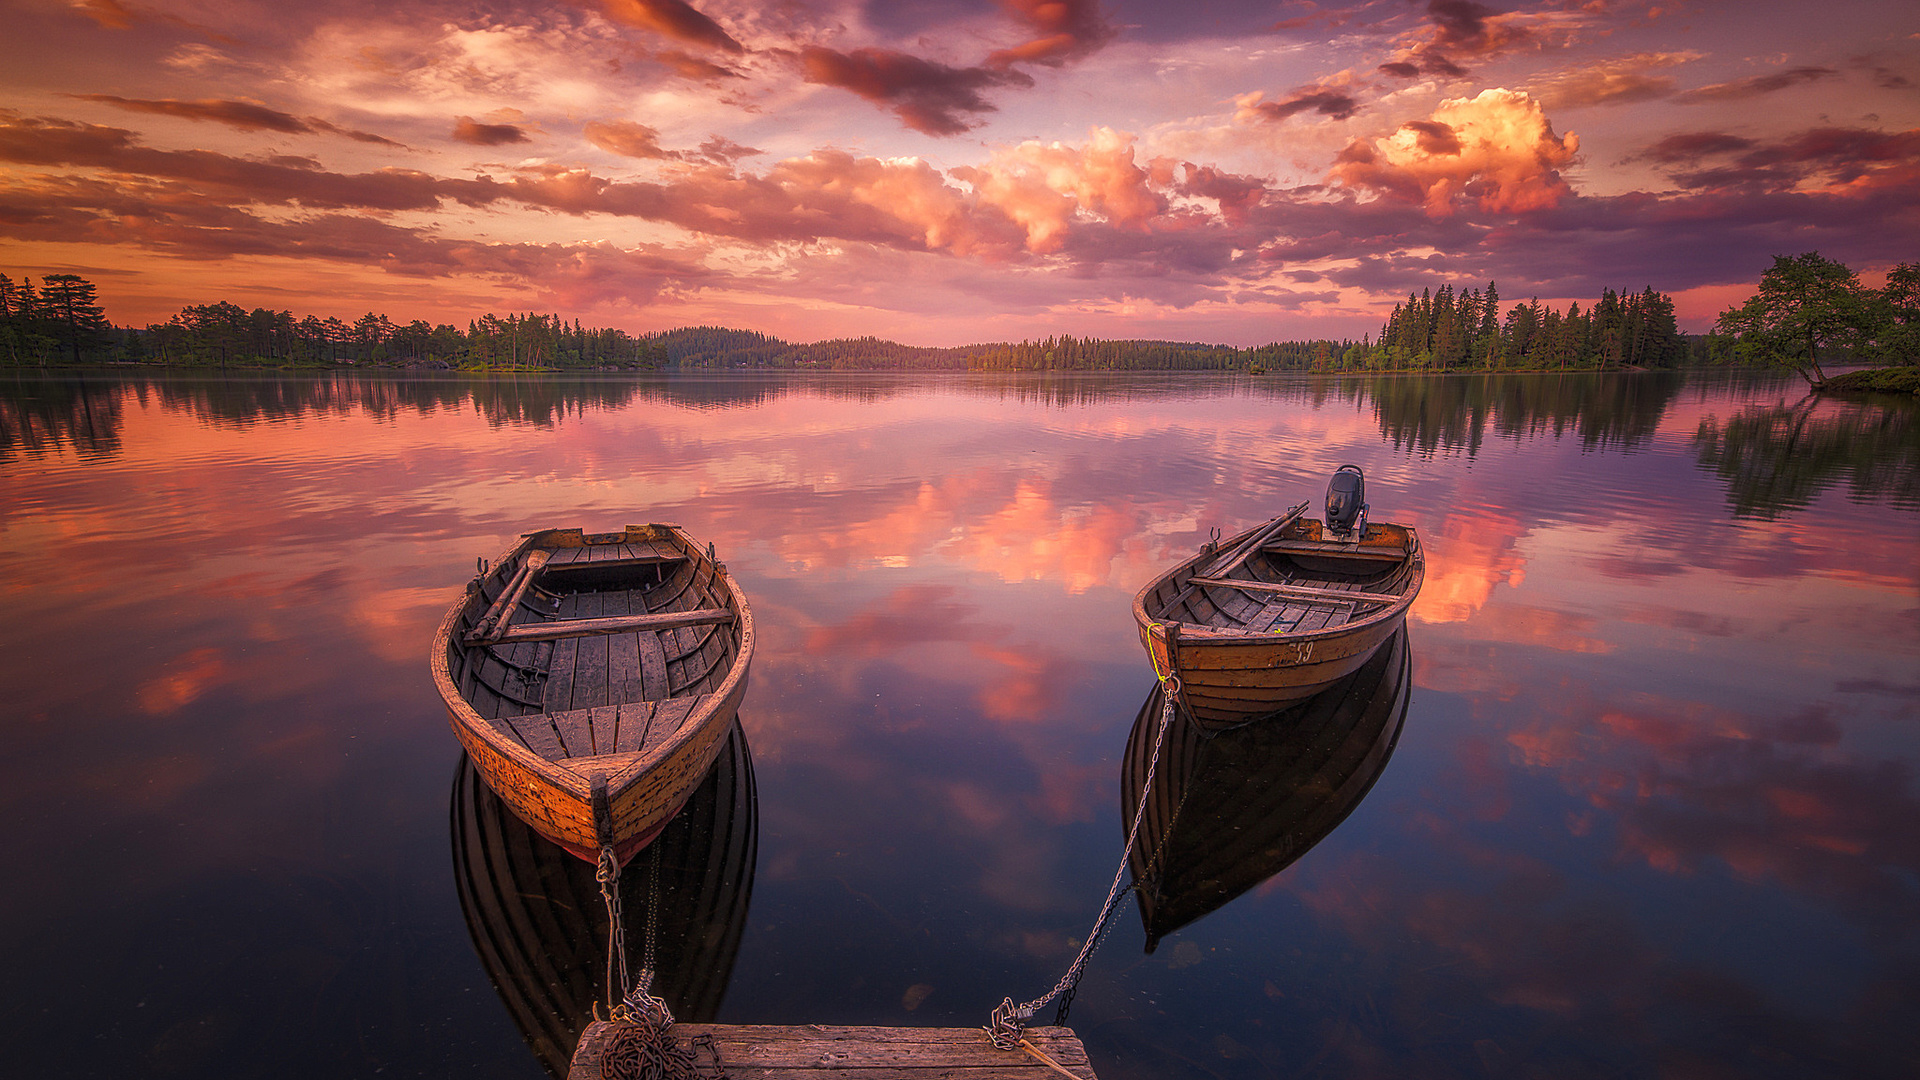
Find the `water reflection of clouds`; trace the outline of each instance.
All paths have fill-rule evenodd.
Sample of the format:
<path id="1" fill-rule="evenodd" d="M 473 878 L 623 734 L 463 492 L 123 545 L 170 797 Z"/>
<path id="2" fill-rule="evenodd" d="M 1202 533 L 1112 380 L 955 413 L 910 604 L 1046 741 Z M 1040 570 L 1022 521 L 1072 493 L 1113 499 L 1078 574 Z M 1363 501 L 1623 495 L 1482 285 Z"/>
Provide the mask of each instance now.
<path id="1" fill-rule="evenodd" d="M 1527 528 L 1513 516 L 1482 511 L 1468 511 L 1422 515 L 1418 529 L 1427 560 L 1427 575 L 1410 614 L 1415 621 L 1428 624 L 1469 621 L 1487 605 L 1496 586 L 1504 584 L 1517 589 L 1525 582 L 1526 560 L 1517 547 Z"/>
<path id="2" fill-rule="evenodd" d="M 1807 1011 L 1764 978 L 1688 936 L 1805 912 L 1827 982 L 1900 1014 L 1919 868 L 1914 781 L 1915 517 L 1828 494 L 1809 512 L 1731 523 L 1717 490 L 1680 443 L 1587 453 L 1538 432 L 1479 445 L 1469 467 L 1382 447 L 1379 419 L 1347 404 L 1313 414 L 1297 401 L 1151 399 L 1060 408 L 940 392 L 865 404 L 798 393 L 713 413 L 653 402 L 559 414 L 552 426 L 501 425 L 467 405 L 210 427 L 202 417 L 123 399 L 111 469 L 48 449 L 0 478 L 7 594 L 21 605 L 23 668 L 46 667 L 19 702 L 32 730 L 6 774 L 23 798 L 54 795 L 53 737 L 94 739 L 80 782 L 111 829 L 154 816 L 207 820 L 204 842 L 165 852 L 174 881 L 257 848 L 356 850 L 395 821 L 438 821 L 451 742 L 419 667 L 422 644 L 474 565 L 531 525 L 678 520 L 714 543 L 750 589 L 762 638 L 744 718 L 762 769 L 766 905 L 812 888 L 837 896 L 832 925 L 904 926 L 899 939 L 929 940 L 920 912 L 968 912 L 969 944 L 1058 962 L 1109 873 L 1116 755 L 1149 678 L 1126 612 L 1132 589 L 1215 527 L 1246 526 L 1322 489 L 1326 472 L 1349 456 L 1366 463 L 1375 517 L 1418 525 L 1431 565 L 1413 620 L 1416 689 L 1408 739 L 1373 799 L 1394 799 L 1246 900 L 1270 911 L 1300 897 L 1334 948 L 1362 954 L 1338 976 L 1391 990 L 1392 1025 L 1341 1047 L 1356 1075 L 1404 1063 L 1405 1040 L 1493 1038 L 1518 1055 L 1530 1024 L 1475 1001 L 1560 1018 L 1590 1058 L 1634 1071 L 1685 1022 L 1800 1023 Z M 422 808 L 366 755 L 426 760 L 434 781 Z M 1890 957 L 1842 971 L 1862 930 L 1891 940 Z M 273 807 L 263 821 L 223 813 L 239 802 Z M 1287 1016 L 1312 1007 L 1285 980 Z M 130 717 L 139 739 L 103 738 Z M 1853 1019 L 1834 1041 L 1872 1033 Z"/>

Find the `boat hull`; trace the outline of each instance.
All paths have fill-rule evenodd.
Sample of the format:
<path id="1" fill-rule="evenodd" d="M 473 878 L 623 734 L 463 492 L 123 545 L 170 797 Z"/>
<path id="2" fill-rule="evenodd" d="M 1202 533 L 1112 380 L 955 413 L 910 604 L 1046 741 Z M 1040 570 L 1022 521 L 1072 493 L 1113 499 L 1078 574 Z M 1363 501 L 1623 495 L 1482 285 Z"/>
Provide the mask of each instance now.
<path id="1" fill-rule="evenodd" d="M 1158 676 L 1177 676 L 1182 707 L 1205 730 L 1221 730 L 1257 720 L 1305 700 L 1359 670 L 1400 628 L 1424 577 L 1424 560 L 1413 529 L 1392 525 L 1370 525 L 1365 539 L 1352 545 L 1327 542 L 1317 521 L 1299 521 L 1271 542 L 1288 550 L 1259 549 L 1221 578 L 1206 571 L 1226 551 L 1253 540 L 1257 528 L 1196 555 L 1145 586 L 1135 598 L 1133 610 L 1140 639 Z M 1288 623 L 1284 630 L 1268 627 L 1274 620 Z"/>
<path id="2" fill-rule="evenodd" d="M 551 842 L 592 863 L 609 846 L 622 865 L 650 843 L 685 803 L 719 755 L 744 695 L 754 641 L 752 618 L 745 595 L 720 562 L 674 525 L 645 525 L 593 536 L 574 529 L 529 532 L 454 602 L 435 637 L 430 664 L 453 730 L 482 779 L 520 820 Z"/>

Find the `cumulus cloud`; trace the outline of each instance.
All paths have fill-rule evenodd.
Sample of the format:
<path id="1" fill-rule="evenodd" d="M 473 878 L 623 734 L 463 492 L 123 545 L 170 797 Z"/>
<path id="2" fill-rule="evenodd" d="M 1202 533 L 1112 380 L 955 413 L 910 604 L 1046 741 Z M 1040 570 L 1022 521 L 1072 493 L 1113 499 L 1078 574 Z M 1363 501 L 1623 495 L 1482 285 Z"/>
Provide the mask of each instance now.
<path id="1" fill-rule="evenodd" d="M 1019 72 L 989 68 L 956 68 L 897 51 L 872 48 L 841 52 L 820 46 L 805 47 L 799 55 L 806 82 L 843 88 L 867 100 L 890 107 L 908 127 L 935 136 L 959 135 L 977 125 L 965 115 L 993 111 L 996 107 L 982 96 L 982 91 L 999 85 L 1032 86 L 1031 78 Z"/>
<path id="2" fill-rule="evenodd" d="M 479 122 L 468 116 L 459 116 L 451 134 L 454 140 L 480 146 L 493 146 L 529 142 L 530 138 L 522 127 L 511 124 L 491 124 Z"/>
<path id="3" fill-rule="evenodd" d="M 1489 212 L 1522 213 L 1554 207 L 1570 191 L 1558 170 L 1575 162 L 1579 143 L 1576 135 L 1557 136 L 1540 105 L 1524 92 L 1494 87 L 1473 98 L 1447 99 L 1426 120 L 1408 121 L 1389 137 L 1353 141 L 1341 152 L 1331 174 L 1338 182 L 1388 198 L 1421 203 L 1431 217 L 1448 217 L 1464 199 Z"/>
<path id="4" fill-rule="evenodd" d="M 618 22 L 688 43 L 735 54 L 744 53 L 744 47 L 713 20 L 682 0 L 602 0 L 602 8 L 608 17 Z"/>
<path id="5" fill-rule="evenodd" d="M 984 166 L 953 169 L 952 175 L 972 185 L 980 201 L 1001 211 L 1025 230 L 1029 250 L 1043 254 L 1059 250 L 1077 219 L 1085 215 L 1096 215 L 1115 227 L 1141 229 L 1166 207 L 1165 199 L 1149 186 L 1149 174 L 1134 161 L 1133 137 L 1107 128 L 1095 129 L 1084 147 L 1031 141 L 998 150 Z"/>

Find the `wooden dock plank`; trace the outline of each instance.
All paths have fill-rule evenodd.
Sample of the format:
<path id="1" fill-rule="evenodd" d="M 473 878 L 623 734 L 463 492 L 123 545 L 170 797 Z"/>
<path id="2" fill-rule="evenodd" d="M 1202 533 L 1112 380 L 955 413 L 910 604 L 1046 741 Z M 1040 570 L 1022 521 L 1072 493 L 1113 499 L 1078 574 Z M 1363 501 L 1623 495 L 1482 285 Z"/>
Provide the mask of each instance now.
<path id="1" fill-rule="evenodd" d="M 814 1025 L 794 1026 L 700 1024 L 675 1024 L 670 1033 L 681 1042 L 702 1036 L 710 1038 L 726 1076 L 738 1080 L 1040 1080 L 1047 1077 L 1060 1080 L 1060 1074 L 1024 1050 L 1003 1051 L 993 1046 L 981 1028 L 896 1028 Z M 1024 1039 L 1075 1077 L 1096 1080 L 1081 1041 L 1069 1028 L 1059 1027 L 1027 1028 Z M 601 1066 L 606 1051 L 620 1033 L 620 1026 L 596 1020 L 584 1031 L 568 1073 L 570 1080 L 607 1080 Z"/>

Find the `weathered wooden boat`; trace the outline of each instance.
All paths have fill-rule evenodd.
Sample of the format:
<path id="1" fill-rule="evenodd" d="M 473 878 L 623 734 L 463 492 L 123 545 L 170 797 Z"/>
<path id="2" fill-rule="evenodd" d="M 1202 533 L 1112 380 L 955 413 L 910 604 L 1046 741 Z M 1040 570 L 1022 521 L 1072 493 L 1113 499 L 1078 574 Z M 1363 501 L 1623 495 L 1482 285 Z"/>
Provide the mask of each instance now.
<path id="1" fill-rule="evenodd" d="M 1357 807 L 1384 770 L 1406 719 L 1411 693 L 1409 638 L 1404 625 L 1360 670 L 1268 721 L 1209 735 L 1176 710 L 1160 749 L 1136 843 L 1127 853 L 1149 954 L 1165 936 L 1216 910 L 1285 869 L 1328 835 Z M 1165 700 L 1157 683 L 1131 729 L 1120 788 L 1123 817 L 1139 807 Z"/>
<path id="2" fill-rule="evenodd" d="M 594 1018 L 594 1005 L 607 1000 L 608 918 L 593 868 L 534 832 L 481 780 L 470 759 L 463 755 L 454 780 L 450 816 L 456 885 L 476 954 L 531 1049 L 551 1077 L 564 1077 L 580 1037 Z M 716 1016 L 735 962 L 750 903 L 757 852 L 757 799 L 750 751 L 742 728 L 734 723 L 717 760 L 676 817 L 619 878 L 624 921 L 630 934 L 651 922 L 656 932 L 653 990 L 681 1020 L 710 1023 Z M 639 963 L 644 942 L 631 942 L 633 962 Z"/>
<path id="3" fill-rule="evenodd" d="M 755 640 L 748 598 L 719 561 L 677 526 L 654 524 L 599 535 L 564 528 L 528 533 L 474 579 L 443 620 L 433 643 L 430 665 L 456 734 L 487 784 L 533 829 L 583 859 L 594 861 L 609 847 L 623 864 L 653 838 L 685 802 L 718 755 L 744 693 Z"/>
<path id="4" fill-rule="evenodd" d="M 1308 504 L 1296 505 L 1285 515 L 1218 544 L 1211 544 L 1142 588 L 1133 600 L 1134 619 L 1157 674 L 1178 676 L 1181 705 L 1201 727 L 1216 730 L 1255 720 L 1315 694 L 1358 669 L 1402 624 L 1424 578 L 1424 559 L 1417 533 L 1410 526 L 1368 523 L 1360 469 L 1343 465 L 1329 487 L 1325 522 L 1303 517 Z"/>

